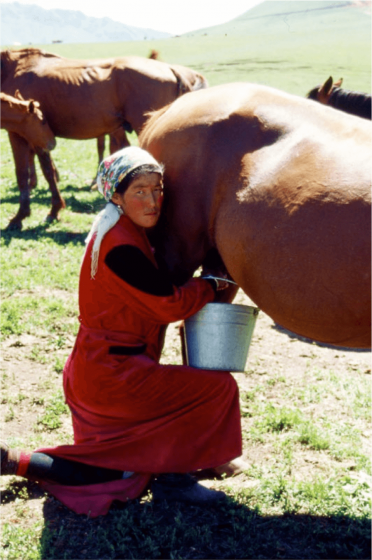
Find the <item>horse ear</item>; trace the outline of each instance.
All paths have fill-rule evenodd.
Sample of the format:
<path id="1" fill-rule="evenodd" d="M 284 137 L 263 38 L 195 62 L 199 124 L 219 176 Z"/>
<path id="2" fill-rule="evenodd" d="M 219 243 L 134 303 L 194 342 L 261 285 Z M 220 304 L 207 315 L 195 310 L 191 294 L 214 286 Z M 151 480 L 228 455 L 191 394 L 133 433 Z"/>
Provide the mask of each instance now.
<path id="1" fill-rule="evenodd" d="M 318 101 L 324 104 L 327 104 L 330 96 L 333 84 L 333 80 L 332 76 L 330 76 L 323 85 L 319 88 L 317 97 Z"/>
<path id="2" fill-rule="evenodd" d="M 324 94 L 327 95 L 329 94 L 332 88 L 333 84 L 333 80 L 332 76 L 330 76 L 323 85 L 321 89 Z"/>
<path id="3" fill-rule="evenodd" d="M 337 87 L 341 87 L 343 82 L 343 78 L 341 78 L 336 82 L 335 81 L 334 86 Z"/>
<path id="4" fill-rule="evenodd" d="M 23 101 L 24 99 L 19 90 L 18 88 L 15 92 L 14 98 L 15 96 L 18 99 Z"/>
<path id="5" fill-rule="evenodd" d="M 28 107 L 28 112 L 32 114 L 34 113 L 36 109 L 40 107 L 40 103 L 36 101 L 30 99 Z"/>

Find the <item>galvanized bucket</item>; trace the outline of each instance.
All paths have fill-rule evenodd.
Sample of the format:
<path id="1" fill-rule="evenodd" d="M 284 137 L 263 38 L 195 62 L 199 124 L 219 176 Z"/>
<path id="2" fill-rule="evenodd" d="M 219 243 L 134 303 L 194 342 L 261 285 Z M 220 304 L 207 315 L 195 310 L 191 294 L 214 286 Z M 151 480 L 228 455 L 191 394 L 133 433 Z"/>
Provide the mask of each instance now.
<path id="1" fill-rule="evenodd" d="M 208 303 L 200 311 L 185 321 L 185 341 L 187 360 L 188 365 L 198 368 L 238 372 L 244 371 L 253 332 L 259 309 L 251 306 L 222 303 Z"/>

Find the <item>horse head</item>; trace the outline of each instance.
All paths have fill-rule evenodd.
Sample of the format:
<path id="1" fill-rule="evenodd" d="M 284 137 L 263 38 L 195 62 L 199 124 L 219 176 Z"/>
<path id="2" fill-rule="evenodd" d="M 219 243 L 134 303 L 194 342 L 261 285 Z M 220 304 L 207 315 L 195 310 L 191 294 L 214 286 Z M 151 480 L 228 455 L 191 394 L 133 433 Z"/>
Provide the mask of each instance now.
<path id="1" fill-rule="evenodd" d="M 317 86 L 308 92 L 306 96 L 307 98 L 312 99 L 324 104 L 328 104 L 331 95 L 334 88 L 338 88 L 342 86 L 343 78 L 340 78 L 337 82 L 333 83 L 333 79 L 331 75 L 322 85 Z"/>

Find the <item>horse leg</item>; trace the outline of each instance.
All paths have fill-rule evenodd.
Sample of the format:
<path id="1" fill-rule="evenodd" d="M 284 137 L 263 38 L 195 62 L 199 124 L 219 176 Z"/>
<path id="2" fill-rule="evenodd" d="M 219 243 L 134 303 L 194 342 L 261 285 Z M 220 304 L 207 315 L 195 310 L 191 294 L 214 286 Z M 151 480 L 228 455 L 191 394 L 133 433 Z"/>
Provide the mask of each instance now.
<path id="1" fill-rule="evenodd" d="M 30 151 L 29 166 L 29 186 L 30 190 L 33 190 L 37 185 L 37 178 L 35 164 L 34 159 L 35 161 L 35 152 L 32 148 Z M 54 170 L 56 181 L 59 182 L 59 178 L 60 179 L 58 170 L 55 165 L 53 161 L 52 162 L 52 163 Z"/>
<path id="2" fill-rule="evenodd" d="M 11 230 L 22 230 L 22 220 L 31 215 L 30 206 L 29 179 L 29 167 L 31 147 L 25 139 L 15 133 L 9 132 L 8 134 L 14 159 L 17 182 L 20 192 L 20 206 L 17 213 L 10 221 L 6 229 Z"/>
<path id="3" fill-rule="evenodd" d="M 35 153 L 33 149 L 31 147 L 29 157 L 29 189 L 32 190 L 37 186 L 37 178 L 34 159 L 35 157 Z"/>
<path id="4" fill-rule="evenodd" d="M 46 218 L 46 221 L 50 223 L 58 219 L 58 211 L 66 207 L 65 202 L 61 196 L 57 186 L 57 182 L 58 172 L 51 157 L 49 152 L 41 149 L 36 149 L 36 153 L 38 157 L 42 171 L 47 182 L 52 195 L 52 207 L 50 212 Z"/>
<path id="5" fill-rule="evenodd" d="M 104 155 L 105 145 L 105 135 L 102 135 L 97 138 L 97 142 L 98 160 L 98 165 L 100 164 L 103 159 Z"/>
<path id="6" fill-rule="evenodd" d="M 119 128 L 114 132 L 110 134 L 110 154 L 112 154 L 121 149 L 130 146 L 130 144 L 126 136 L 125 130 L 123 128 Z"/>

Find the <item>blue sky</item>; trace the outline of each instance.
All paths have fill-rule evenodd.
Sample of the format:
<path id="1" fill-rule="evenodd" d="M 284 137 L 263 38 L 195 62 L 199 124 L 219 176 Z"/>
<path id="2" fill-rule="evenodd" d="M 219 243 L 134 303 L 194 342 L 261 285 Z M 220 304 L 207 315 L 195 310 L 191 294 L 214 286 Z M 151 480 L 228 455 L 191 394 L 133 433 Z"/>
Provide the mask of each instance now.
<path id="1" fill-rule="evenodd" d="M 17 0 L 21 4 L 35 4 L 46 9 L 58 9 L 78 10 L 92 17 L 107 17 L 126 24 L 138 27 L 149 28 L 174 34 L 178 34 L 226 22 L 240 15 L 264 0 Z M 1 0 L 0 4 L 9 3 L 10 0 Z"/>

